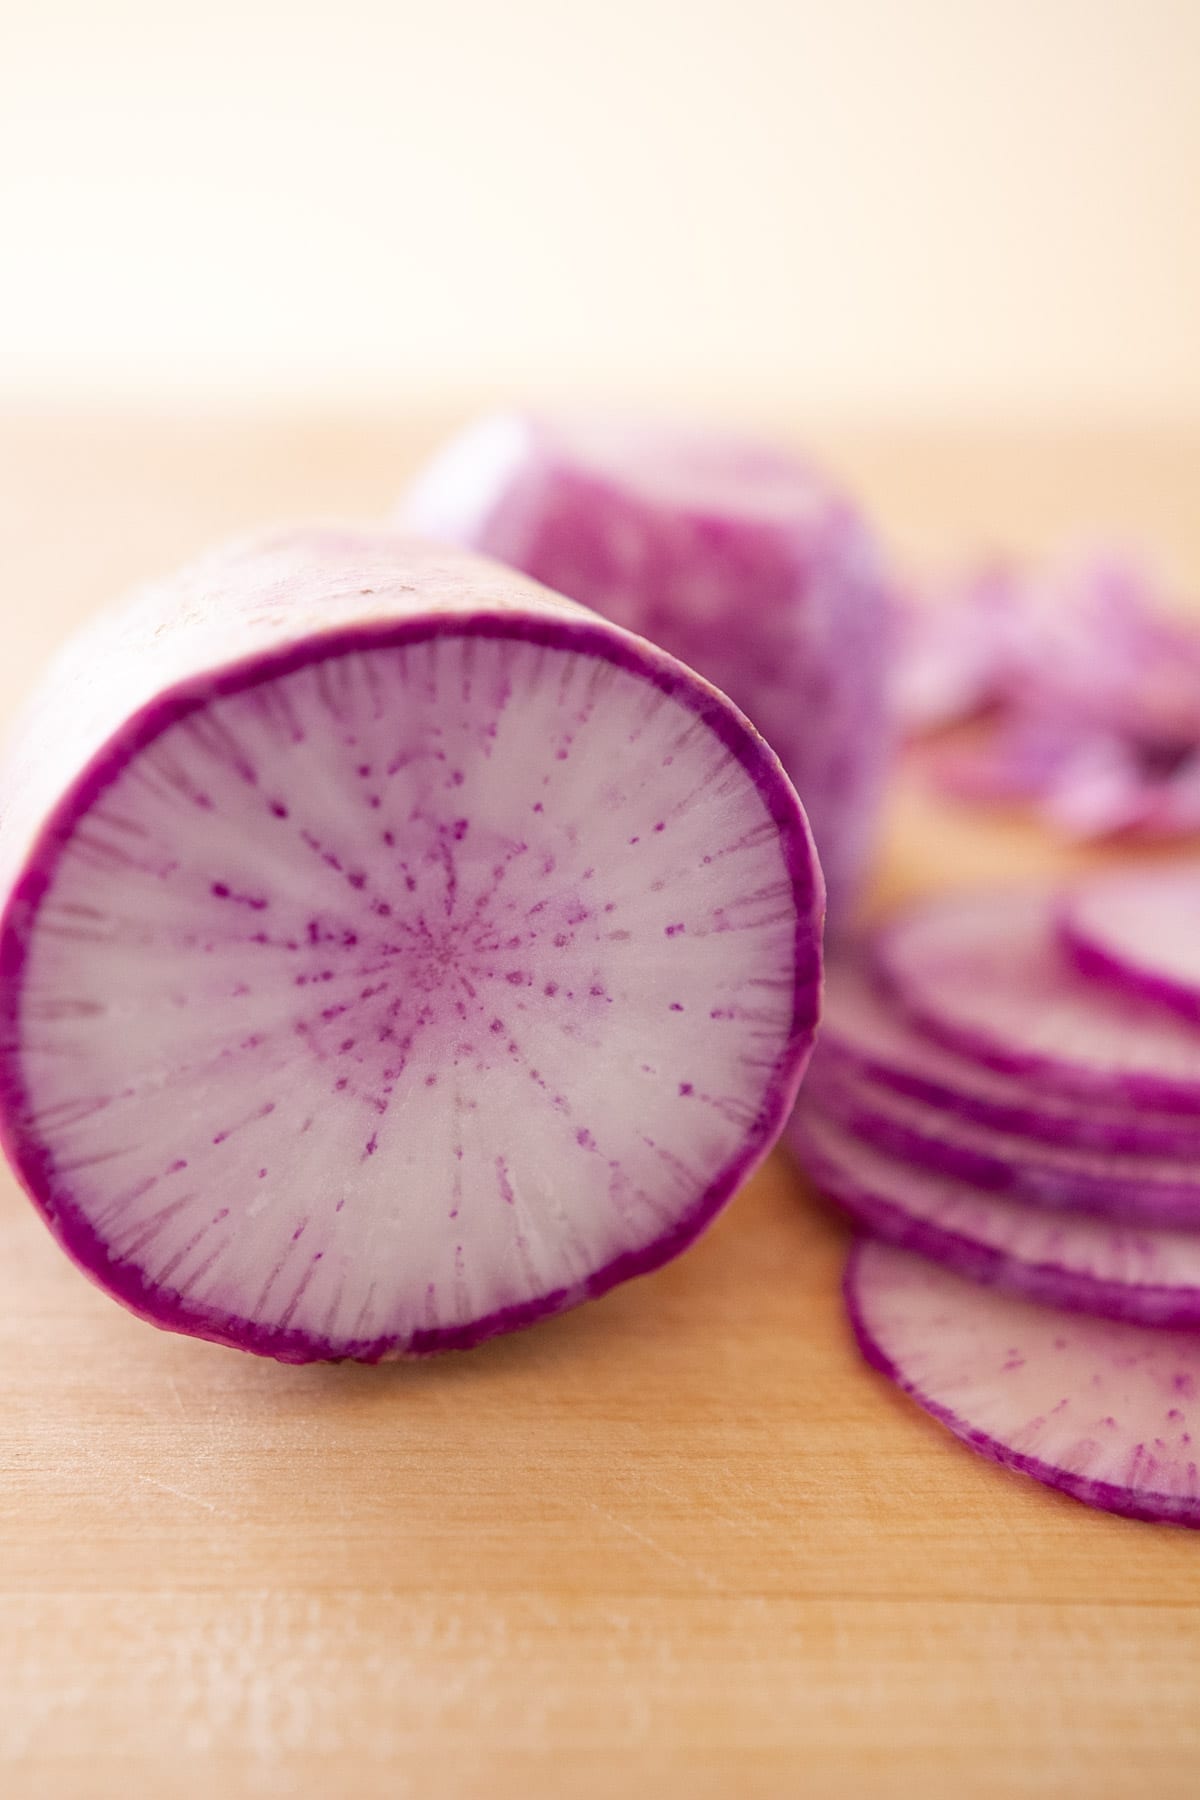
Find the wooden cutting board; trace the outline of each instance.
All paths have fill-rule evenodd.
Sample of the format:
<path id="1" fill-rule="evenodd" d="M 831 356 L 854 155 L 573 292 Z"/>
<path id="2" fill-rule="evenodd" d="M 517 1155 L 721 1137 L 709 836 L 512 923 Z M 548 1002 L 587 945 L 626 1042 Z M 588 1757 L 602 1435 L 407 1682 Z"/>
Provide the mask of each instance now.
<path id="1" fill-rule="evenodd" d="M 1200 1794 L 1200 1538 L 1100 1516 L 974 1458 L 858 1362 L 838 1307 L 845 1233 L 778 1154 L 701 1244 L 673 1267 L 525 1335 L 421 1367 L 289 1369 L 155 1332 L 124 1314 L 70 1269 L 7 1176 L 0 1179 L 0 1794 L 8 1800 L 297 1796 L 304 1800 L 579 1800 L 610 1796 L 960 1799 Z M 126 583 L 262 517 L 379 510 L 434 433 L 425 426 L 344 421 L 169 421 L 40 417 L 0 424 L 0 704 L 7 711 L 68 626 Z M 829 434 L 829 454 L 858 484 L 899 541 L 931 552 L 991 539 L 1030 547 L 1094 517 L 1150 538 L 1178 573 L 1200 583 L 1200 442 L 1179 437 L 992 439 Z M 1023 824 L 943 813 L 900 784 L 874 904 L 923 888 L 1063 865 L 1066 856 Z"/>

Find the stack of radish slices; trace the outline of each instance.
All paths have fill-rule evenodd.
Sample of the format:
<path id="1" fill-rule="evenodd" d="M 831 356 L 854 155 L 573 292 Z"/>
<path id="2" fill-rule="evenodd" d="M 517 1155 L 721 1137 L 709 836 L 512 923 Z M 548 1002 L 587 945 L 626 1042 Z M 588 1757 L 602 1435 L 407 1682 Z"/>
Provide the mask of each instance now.
<path id="1" fill-rule="evenodd" d="M 1200 869 L 1107 876 L 1067 895 L 1006 891 L 949 896 L 927 904 L 880 931 L 857 963 L 829 969 L 823 1037 L 788 1134 L 814 1181 L 865 1229 L 848 1266 L 845 1298 L 863 1354 L 977 1451 L 1106 1511 L 1200 1527 Z"/>

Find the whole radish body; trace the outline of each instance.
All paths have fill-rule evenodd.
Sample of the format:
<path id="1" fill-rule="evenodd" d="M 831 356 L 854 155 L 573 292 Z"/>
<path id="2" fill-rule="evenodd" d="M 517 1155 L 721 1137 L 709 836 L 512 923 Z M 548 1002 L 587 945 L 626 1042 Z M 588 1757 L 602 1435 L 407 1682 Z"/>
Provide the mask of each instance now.
<path id="1" fill-rule="evenodd" d="M 288 1360 L 416 1354 L 466 1344 L 558 1311 L 663 1262 L 699 1234 L 776 1138 L 796 1092 L 819 1012 L 822 881 L 801 808 L 774 755 L 725 697 L 661 651 L 501 567 L 386 533 L 326 529 L 269 537 L 216 554 L 102 620 L 65 652 L 23 723 L 0 806 L 1 1134 L 19 1175 L 63 1248 L 105 1289 L 154 1323 Z"/>
<path id="2" fill-rule="evenodd" d="M 892 625 L 877 550 L 864 522 L 844 496 L 806 465 L 767 447 L 712 433 L 595 417 L 513 417 L 486 418 L 449 443 L 417 479 L 402 502 L 400 519 L 416 530 L 493 555 L 661 645 L 721 687 L 743 708 L 778 753 L 805 806 L 822 860 L 834 925 L 848 913 L 873 845 L 890 743 L 885 695 Z"/>

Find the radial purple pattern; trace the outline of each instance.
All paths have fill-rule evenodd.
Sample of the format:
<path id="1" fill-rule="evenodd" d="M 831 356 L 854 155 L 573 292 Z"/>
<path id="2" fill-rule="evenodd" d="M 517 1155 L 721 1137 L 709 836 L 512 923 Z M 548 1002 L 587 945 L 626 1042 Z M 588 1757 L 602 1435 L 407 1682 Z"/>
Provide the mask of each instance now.
<path id="1" fill-rule="evenodd" d="M 664 1260 L 696 1236 L 778 1134 L 807 1056 L 819 1002 L 820 877 L 798 805 L 772 756 L 721 695 L 639 641 L 488 565 L 414 549 L 389 535 L 328 534 L 232 553 L 182 585 L 203 597 L 199 667 L 177 653 L 171 681 L 132 708 L 81 767 L 21 860 L 4 921 L 3 1131 L 24 1181 L 66 1249 L 113 1293 L 156 1322 L 285 1358 L 413 1353 L 464 1344 L 557 1310 Z M 212 606 L 243 622 L 254 653 L 213 660 Z M 289 570 L 302 599 L 288 612 Z"/>

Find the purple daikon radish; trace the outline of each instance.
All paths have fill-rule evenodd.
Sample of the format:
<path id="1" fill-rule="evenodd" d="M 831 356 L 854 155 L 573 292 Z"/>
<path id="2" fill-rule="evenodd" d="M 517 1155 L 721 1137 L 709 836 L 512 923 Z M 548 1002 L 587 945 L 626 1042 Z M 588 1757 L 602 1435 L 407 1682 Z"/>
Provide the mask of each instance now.
<path id="1" fill-rule="evenodd" d="M 0 1128 L 17 1171 L 61 1246 L 106 1290 L 153 1323 L 287 1360 L 417 1354 L 461 1346 L 554 1313 L 664 1262 L 698 1235 L 774 1141 L 794 1097 L 819 1011 L 821 879 L 802 811 L 774 755 L 723 696 L 659 650 L 500 567 L 384 533 L 313 530 L 235 547 L 148 591 L 69 648 L 25 723 L 2 808 Z"/>
<path id="2" fill-rule="evenodd" d="M 919 905 L 882 931 L 873 944 L 874 968 L 909 1020 L 943 1044 L 993 1070 L 1036 1080 L 1047 1094 L 1077 1095 L 1113 1106 L 1146 1105 L 1195 1117 L 1200 1110 L 1200 1031 L 1156 1006 L 1085 977 L 1063 953 L 1057 932 L 1057 901 L 1051 894 L 1015 889 L 954 894 Z"/>
<path id="3" fill-rule="evenodd" d="M 1150 1521 L 1200 1527 L 1200 1471 L 1198 1467 L 1200 1334 L 1154 1330 L 1124 1322 L 1067 1314 L 972 1283 L 893 1245 L 865 1239 L 852 1251 L 844 1288 L 852 1327 L 864 1357 L 979 1454 L 1101 1510 Z"/>
<path id="4" fill-rule="evenodd" d="M 1181 1113 L 1154 1112 L 1130 1103 L 1120 1106 L 1044 1093 L 1035 1080 L 999 1074 L 919 1033 L 853 963 L 842 958 L 826 966 L 819 1058 L 824 1066 L 843 1066 L 878 1084 L 1012 1136 L 1032 1138 L 1061 1148 L 1200 1161 L 1200 1118 L 1190 1120 Z"/>
<path id="5" fill-rule="evenodd" d="M 742 707 L 779 754 L 808 812 L 828 886 L 834 924 L 846 916 L 873 847 L 890 744 L 885 688 L 892 626 L 876 545 L 862 518 L 843 495 L 807 465 L 768 447 L 716 433 L 596 416 L 542 417 L 487 417 L 451 442 L 416 480 L 399 514 L 408 527 L 491 554 L 662 645 L 723 689 Z"/>
<path id="6" fill-rule="evenodd" d="M 1059 926 L 1069 954 L 1085 975 L 1097 976 L 1138 997 L 1165 1004 L 1195 1024 L 1200 1024 L 1200 865 L 1192 864 L 1156 869 L 1138 869 L 1100 878 L 1078 888 L 1065 899 Z"/>
<path id="7" fill-rule="evenodd" d="M 1064 1148 L 999 1132 L 837 1067 L 818 1051 L 805 1088 L 806 1099 L 846 1129 L 896 1158 L 1038 1206 L 1095 1214 L 1124 1221 L 1200 1229 L 1200 1164 L 1188 1158 L 1169 1159 Z"/>
<path id="8" fill-rule="evenodd" d="M 1069 1309 L 1161 1327 L 1200 1327 L 1200 1233 L 1143 1227 L 1024 1205 L 950 1177 L 914 1167 L 885 1154 L 863 1138 L 852 1136 L 802 1098 L 787 1134 L 789 1145 L 819 1188 L 870 1232 L 976 1281 L 1029 1299 Z"/>

